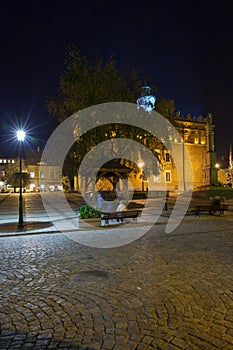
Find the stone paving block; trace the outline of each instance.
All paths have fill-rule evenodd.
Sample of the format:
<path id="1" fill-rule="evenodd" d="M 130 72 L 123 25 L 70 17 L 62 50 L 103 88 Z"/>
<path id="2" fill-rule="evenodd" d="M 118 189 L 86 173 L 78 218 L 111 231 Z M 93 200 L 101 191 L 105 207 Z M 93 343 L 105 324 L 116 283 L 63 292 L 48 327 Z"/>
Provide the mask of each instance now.
<path id="1" fill-rule="evenodd" d="M 151 344 L 154 338 L 151 336 L 144 336 L 142 340 L 142 342 L 149 345 L 150 344 Z"/>
<path id="2" fill-rule="evenodd" d="M 181 349 L 176 346 L 172 344 L 170 344 L 165 343 L 160 345 L 155 349 L 162 350 L 179 350 Z"/>
<path id="3" fill-rule="evenodd" d="M 141 343 L 137 346 L 137 350 L 149 350 L 153 349 L 149 344 Z"/>
<path id="4" fill-rule="evenodd" d="M 103 348 L 108 349 L 113 349 L 115 344 L 115 340 L 112 338 L 113 339 L 106 338 L 104 337 L 102 345 Z"/>
<path id="5" fill-rule="evenodd" d="M 0 340 L 0 349 L 8 349 L 11 343 L 11 339 L 2 339 L 4 340 Z"/>
<path id="6" fill-rule="evenodd" d="M 175 337 L 175 338 L 172 339 L 171 344 L 175 345 L 176 346 L 181 349 L 185 349 L 186 346 L 187 348 L 187 342 L 186 340 Z"/>

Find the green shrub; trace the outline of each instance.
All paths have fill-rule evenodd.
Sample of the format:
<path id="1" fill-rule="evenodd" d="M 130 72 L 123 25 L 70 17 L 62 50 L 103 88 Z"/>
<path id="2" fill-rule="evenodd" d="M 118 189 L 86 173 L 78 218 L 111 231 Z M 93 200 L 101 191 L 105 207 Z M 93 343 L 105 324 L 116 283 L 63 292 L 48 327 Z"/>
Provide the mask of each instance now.
<path id="1" fill-rule="evenodd" d="M 78 211 L 78 215 L 80 219 L 96 218 L 100 218 L 101 214 L 101 213 L 96 207 L 92 207 L 88 205 L 84 205 L 80 207 Z"/>

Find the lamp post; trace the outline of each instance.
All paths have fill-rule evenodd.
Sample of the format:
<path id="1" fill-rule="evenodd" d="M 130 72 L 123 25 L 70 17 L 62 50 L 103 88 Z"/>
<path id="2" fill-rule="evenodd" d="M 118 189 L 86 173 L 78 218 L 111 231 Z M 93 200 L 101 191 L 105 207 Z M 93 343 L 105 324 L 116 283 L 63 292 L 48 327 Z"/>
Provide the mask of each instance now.
<path id="1" fill-rule="evenodd" d="M 219 176 L 218 172 L 220 168 L 220 164 L 218 163 L 215 164 L 216 172 L 217 182 L 218 184 L 219 180 L 218 176 Z"/>
<path id="2" fill-rule="evenodd" d="M 144 182 L 143 170 L 144 162 L 140 162 L 139 164 L 138 162 L 138 166 L 140 170 L 140 174 L 142 187 L 142 192 L 144 192 L 144 184 L 143 180 Z"/>
<path id="3" fill-rule="evenodd" d="M 183 163 L 182 161 L 183 165 L 183 180 L 184 192 L 186 192 L 186 184 L 185 169 L 185 139 L 184 135 L 185 137 L 185 133 L 184 124 L 182 127 L 183 138 L 182 143 L 182 153 Z"/>
<path id="4" fill-rule="evenodd" d="M 19 211 L 18 228 L 21 229 L 22 229 L 24 225 L 23 216 L 23 207 L 22 188 L 22 142 L 24 141 L 25 137 L 25 132 L 22 130 L 18 130 L 17 133 L 17 138 L 19 142 L 19 155 L 20 169 L 19 176 L 20 184 L 19 203 Z"/>

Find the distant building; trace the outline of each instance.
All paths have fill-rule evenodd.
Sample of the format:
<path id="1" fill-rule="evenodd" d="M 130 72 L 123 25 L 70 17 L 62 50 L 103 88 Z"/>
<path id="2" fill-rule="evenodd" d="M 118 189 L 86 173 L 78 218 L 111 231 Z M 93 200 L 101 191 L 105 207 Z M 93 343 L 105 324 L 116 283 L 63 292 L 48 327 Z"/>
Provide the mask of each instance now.
<path id="1" fill-rule="evenodd" d="M 27 150 L 25 153 L 25 162 L 26 170 L 30 178 L 28 187 L 32 192 L 37 191 L 59 191 L 63 190 L 60 181 L 61 177 L 60 168 L 61 167 L 48 165 L 45 163 L 41 162 L 42 151 L 39 147 L 35 150 Z"/>
<path id="2" fill-rule="evenodd" d="M 14 165 L 17 161 L 17 159 L 16 158 L 8 157 L 10 158 L 5 157 L 1 157 L 0 160 L 0 191 L 4 192 L 7 188 L 6 173 L 6 169 L 8 165 Z"/>
<path id="3" fill-rule="evenodd" d="M 16 158 L 8 158 L 2 157 L 4 158 L 0 158 L 0 179 L 4 177 L 5 176 L 6 168 L 8 164 L 15 164 L 16 160 Z"/>
<path id="4" fill-rule="evenodd" d="M 26 150 L 23 155 L 24 159 L 22 161 L 22 171 L 28 174 L 29 180 L 25 190 L 33 192 L 40 191 L 52 191 L 63 190 L 60 181 L 61 178 L 60 167 L 56 166 L 50 166 L 45 163 L 42 164 L 40 160 L 41 160 L 42 151 L 39 147 L 35 150 Z M 12 185 L 7 177 L 7 168 L 11 167 L 11 172 L 16 174 L 19 170 L 19 159 L 15 158 L 10 158 L 2 157 L 0 160 L 0 191 L 7 190 Z"/>

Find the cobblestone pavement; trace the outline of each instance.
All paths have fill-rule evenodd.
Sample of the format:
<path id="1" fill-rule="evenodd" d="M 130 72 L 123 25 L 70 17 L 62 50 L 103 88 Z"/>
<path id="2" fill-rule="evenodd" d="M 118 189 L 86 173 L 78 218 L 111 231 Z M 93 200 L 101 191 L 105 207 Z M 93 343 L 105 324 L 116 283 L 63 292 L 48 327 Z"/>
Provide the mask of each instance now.
<path id="1" fill-rule="evenodd" d="M 111 249 L 96 249 L 80 245 L 61 234 L 43 234 L 0 238 L 0 315 L 0 349 L 65 349 L 120 350 L 135 349 L 139 350 L 162 349 L 233 349 L 233 219 L 230 217 L 218 218 L 211 220 L 196 220 L 182 223 L 174 232 L 166 234 L 164 225 L 156 225 L 143 237 L 128 245 Z"/>

